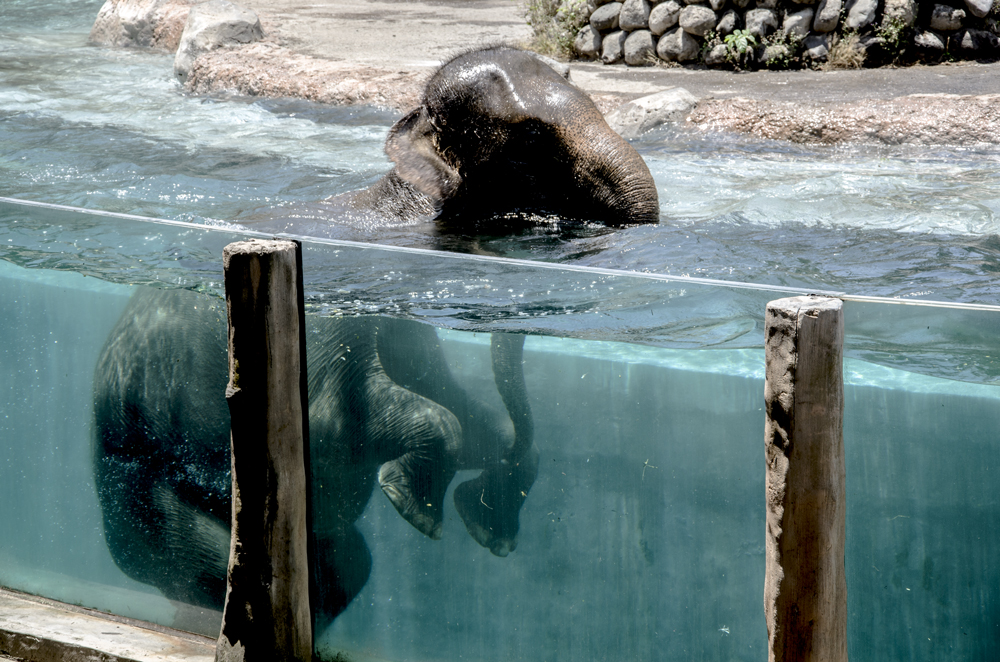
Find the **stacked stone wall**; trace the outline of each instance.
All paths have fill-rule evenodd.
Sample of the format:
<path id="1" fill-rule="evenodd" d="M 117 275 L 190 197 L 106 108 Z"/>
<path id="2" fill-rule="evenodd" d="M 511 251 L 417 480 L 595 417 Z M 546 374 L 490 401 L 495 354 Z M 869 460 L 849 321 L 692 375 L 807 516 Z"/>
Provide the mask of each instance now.
<path id="1" fill-rule="evenodd" d="M 564 2 L 589 1 L 589 22 L 578 33 L 573 46 L 580 57 L 635 66 L 655 64 L 659 62 L 698 63 L 720 68 L 793 68 L 809 66 L 873 66 L 966 59 L 993 60 L 1000 58 L 1000 0 L 940 0 L 932 2 L 913 0 L 622 0 L 564 0 Z"/>

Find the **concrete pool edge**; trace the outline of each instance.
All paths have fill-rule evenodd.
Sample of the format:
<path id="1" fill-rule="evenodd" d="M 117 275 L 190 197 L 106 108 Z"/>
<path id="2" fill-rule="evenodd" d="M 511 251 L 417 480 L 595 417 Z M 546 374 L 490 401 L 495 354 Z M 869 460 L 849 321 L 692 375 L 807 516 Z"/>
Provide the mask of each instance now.
<path id="1" fill-rule="evenodd" d="M 215 641 L 209 638 L 99 612 L 21 593 L 0 587 L 0 656 L 6 655 L 29 662 L 82 661 L 101 660 L 105 662 L 209 662 L 215 659 Z"/>

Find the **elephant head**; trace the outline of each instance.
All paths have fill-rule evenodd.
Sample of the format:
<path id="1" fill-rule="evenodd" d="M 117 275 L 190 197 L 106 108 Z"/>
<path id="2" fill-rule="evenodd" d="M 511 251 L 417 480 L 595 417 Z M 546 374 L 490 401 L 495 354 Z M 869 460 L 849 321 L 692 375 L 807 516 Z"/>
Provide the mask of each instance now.
<path id="1" fill-rule="evenodd" d="M 637 152 L 609 126 L 590 98 L 534 55 L 503 46 L 465 52 L 443 65 L 428 81 L 421 104 L 397 122 L 390 131 L 384 148 L 396 167 L 375 185 L 352 196 L 352 207 L 399 220 L 430 218 L 461 227 L 483 219 L 536 214 L 597 221 L 614 226 L 658 222 L 659 210 L 656 187 L 647 166 Z"/>

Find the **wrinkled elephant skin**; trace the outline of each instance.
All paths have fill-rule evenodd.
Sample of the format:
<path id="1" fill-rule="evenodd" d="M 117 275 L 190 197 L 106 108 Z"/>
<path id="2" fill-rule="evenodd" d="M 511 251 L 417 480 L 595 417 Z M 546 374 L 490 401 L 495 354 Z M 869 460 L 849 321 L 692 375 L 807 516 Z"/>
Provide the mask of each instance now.
<path id="1" fill-rule="evenodd" d="M 448 370 L 434 328 L 416 322 L 373 316 L 312 319 L 307 334 L 313 527 L 317 542 L 312 564 L 319 619 L 334 619 L 364 586 L 372 566 L 368 547 L 354 524 L 366 507 L 376 481 L 404 519 L 430 538 L 440 538 L 444 495 L 457 469 L 480 468 L 485 488 L 458 486 L 462 494 L 475 490 L 475 499 L 456 497 L 456 505 L 472 536 L 496 554 L 505 555 L 516 546 L 518 510 L 534 479 L 537 463 L 520 366 L 521 336 L 495 336 L 494 363 L 497 383 L 507 385 L 501 395 L 516 421 L 468 396 Z M 95 374 L 95 473 L 107 544 L 116 563 L 128 576 L 159 588 L 170 599 L 221 610 L 225 592 L 231 504 L 225 303 L 219 300 L 185 291 L 142 288 L 132 298 L 102 352 Z"/>

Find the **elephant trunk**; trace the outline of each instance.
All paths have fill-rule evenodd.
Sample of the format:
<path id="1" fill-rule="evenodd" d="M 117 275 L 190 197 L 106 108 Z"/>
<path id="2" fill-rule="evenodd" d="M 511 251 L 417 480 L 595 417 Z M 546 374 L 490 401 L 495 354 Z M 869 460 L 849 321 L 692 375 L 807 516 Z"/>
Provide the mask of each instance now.
<path id="1" fill-rule="evenodd" d="M 532 446 L 534 431 L 532 414 L 527 395 L 523 372 L 523 352 L 524 336 L 519 334 L 504 334 L 496 333 L 492 335 L 491 355 L 495 384 L 509 415 L 515 431 L 514 443 L 504 457 L 509 461 L 515 461 L 526 453 Z"/>
<path id="2" fill-rule="evenodd" d="M 611 225 L 627 225 L 659 222 L 659 202 L 655 182 L 644 160 L 627 141 L 615 132 L 603 121 L 587 123 L 582 129 L 582 135 L 573 140 L 575 163 L 575 178 L 607 215 L 605 222 Z"/>
<path id="3" fill-rule="evenodd" d="M 496 465 L 488 467 L 476 478 L 459 485 L 454 492 L 455 505 L 470 534 L 478 543 L 498 556 L 506 556 L 516 548 L 519 528 L 519 512 L 537 475 L 539 454 L 533 442 L 534 426 L 524 381 L 522 363 L 524 335 L 498 334 L 492 335 L 491 352 L 495 382 L 515 429 L 514 443 L 502 456 Z"/>

